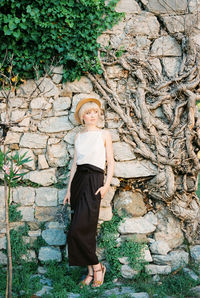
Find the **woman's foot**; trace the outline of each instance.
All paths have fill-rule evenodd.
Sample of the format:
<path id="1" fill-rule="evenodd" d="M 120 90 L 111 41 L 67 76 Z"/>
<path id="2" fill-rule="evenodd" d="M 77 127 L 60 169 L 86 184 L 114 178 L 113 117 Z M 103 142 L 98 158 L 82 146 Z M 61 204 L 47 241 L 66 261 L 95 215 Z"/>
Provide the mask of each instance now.
<path id="1" fill-rule="evenodd" d="M 104 265 L 100 263 L 97 265 L 93 266 L 94 277 L 94 281 L 93 282 L 92 287 L 99 287 L 103 284 L 104 280 L 104 276 L 105 276 L 106 269 L 105 265 Z"/>
<path id="2" fill-rule="evenodd" d="M 85 286 L 89 286 L 92 281 L 94 276 L 93 274 L 93 270 L 92 266 L 88 266 L 88 273 L 86 277 L 83 281 L 80 282 L 81 288 L 83 288 Z"/>

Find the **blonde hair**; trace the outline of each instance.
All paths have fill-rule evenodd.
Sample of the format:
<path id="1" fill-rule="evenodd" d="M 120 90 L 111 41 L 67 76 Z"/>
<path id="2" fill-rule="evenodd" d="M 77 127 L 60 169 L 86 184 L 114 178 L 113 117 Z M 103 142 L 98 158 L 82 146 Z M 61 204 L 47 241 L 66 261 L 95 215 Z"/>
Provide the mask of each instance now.
<path id="1" fill-rule="evenodd" d="M 78 113 L 78 114 L 81 124 L 84 124 L 83 119 L 84 114 L 90 110 L 95 109 L 99 110 L 98 111 L 98 115 L 100 119 L 101 117 L 101 110 L 99 106 L 94 102 L 88 102 L 84 104 L 83 104 L 80 109 Z"/>

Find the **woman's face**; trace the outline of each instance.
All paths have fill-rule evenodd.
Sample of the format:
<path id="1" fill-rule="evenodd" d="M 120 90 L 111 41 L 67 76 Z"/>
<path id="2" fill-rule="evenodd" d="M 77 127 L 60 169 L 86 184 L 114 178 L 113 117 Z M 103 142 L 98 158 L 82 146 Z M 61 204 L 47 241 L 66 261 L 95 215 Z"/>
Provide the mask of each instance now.
<path id="1" fill-rule="evenodd" d="M 96 125 L 98 121 L 99 116 L 98 109 L 99 108 L 93 108 L 89 110 L 84 113 L 83 118 L 84 121 L 86 125 Z"/>

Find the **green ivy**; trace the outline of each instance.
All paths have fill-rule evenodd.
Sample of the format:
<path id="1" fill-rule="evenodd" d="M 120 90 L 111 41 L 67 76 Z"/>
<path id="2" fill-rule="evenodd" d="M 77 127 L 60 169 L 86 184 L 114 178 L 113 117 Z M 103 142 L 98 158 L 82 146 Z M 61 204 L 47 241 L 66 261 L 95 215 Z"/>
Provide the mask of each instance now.
<path id="1" fill-rule="evenodd" d="M 9 207 L 9 221 L 12 222 L 16 222 L 22 220 L 23 216 L 22 218 L 21 212 L 16 209 L 21 205 L 19 204 L 10 204 Z"/>
<path id="2" fill-rule="evenodd" d="M 26 0 L 17 1 L 11 0 L 0 0 L 0 34 L 1 38 L 0 49 L 0 69 L 8 72 L 9 59 L 4 60 L 6 53 L 8 58 L 13 57 L 13 66 L 17 75 L 22 78 L 29 78 L 33 77 L 33 67 L 37 68 L 40 76 L 44 73 L 44 69 L 51 65 L 64 65 L 64 73 L 63 77 L 64 81 L 69 80 L 73 80 L 88 71 L 97 73 L 101 73 L 100 65 L 97 57 L 97 53 L 99 46 L 97 39 L 106 29 L 110 29 L 120 19 L 121 14 L 115 12 L 114 8 L 119 0 L 110 0 L 106 5 L 104 0 L 34 0 L 36 1 Z"/>

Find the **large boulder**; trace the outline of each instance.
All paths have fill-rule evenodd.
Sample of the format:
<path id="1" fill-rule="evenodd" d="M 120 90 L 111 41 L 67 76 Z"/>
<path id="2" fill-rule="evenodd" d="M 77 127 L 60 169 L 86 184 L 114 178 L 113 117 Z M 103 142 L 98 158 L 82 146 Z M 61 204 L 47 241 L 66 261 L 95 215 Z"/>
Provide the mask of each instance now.
<path id="1" fill-rule="evenodd" d="M 127 214 L 133 216 L 143 216 L 147 211 L 146 207 L 144 203 L 144 197 L 141 192 L 137 191 L 122 191 L 120 192 L 115 197 L 114 203 L 114 207 L 117 211 L 118 210 L 119 215 L 122 215 L 125 210 L 126 215 Z"/>

